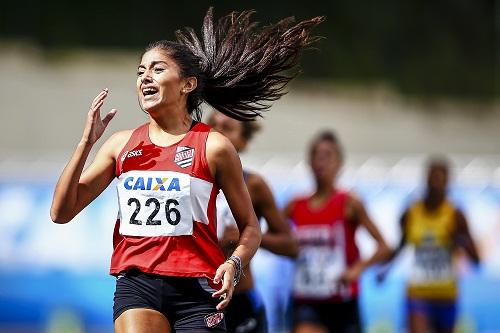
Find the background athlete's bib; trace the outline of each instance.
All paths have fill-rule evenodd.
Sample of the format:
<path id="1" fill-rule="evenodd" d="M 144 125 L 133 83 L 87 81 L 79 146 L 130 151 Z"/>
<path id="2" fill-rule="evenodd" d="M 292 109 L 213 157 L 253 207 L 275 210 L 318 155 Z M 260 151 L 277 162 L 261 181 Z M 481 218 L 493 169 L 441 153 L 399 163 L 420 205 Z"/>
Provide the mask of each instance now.
<path id="1" fill-rule="evenodd" d="M 193 212 L 190 194 L 191 186 L 191 178 L 188 174 L 169 171 L 130 171 L 120 175 L 117 187 L 119 203 L 120 234 L 131 236 L 168 236 L 193 235 Z"/>
<path id="2" fill-rule="evenodd" d="M 324 299 L 343 294 L 342 286 L 339 282 L 339 279 L 346 269 L 345 254 L 344 248 L 345 244 L 344 235 L 344 231 L 341 224 L 336 224 L 333 226 L 322 226 L 324 225 L 303 227 L 297 231 L 302 234 L 302 238 L 309 237 L 312 245 L 305 245 L 301 246 L 299 257 L 296 263 L 296 267 L 294 283 L 294 292 L 296 297 Z"/>
<path id="3" fill-rule="evenodd" d="M 453 281 L 455 277 L 452 265 L 451 254 L 449 250 L 440 246 L 419 246 L 415 248 L 415 259 L 410 280 L 411 284 L 428 284 Z"/>

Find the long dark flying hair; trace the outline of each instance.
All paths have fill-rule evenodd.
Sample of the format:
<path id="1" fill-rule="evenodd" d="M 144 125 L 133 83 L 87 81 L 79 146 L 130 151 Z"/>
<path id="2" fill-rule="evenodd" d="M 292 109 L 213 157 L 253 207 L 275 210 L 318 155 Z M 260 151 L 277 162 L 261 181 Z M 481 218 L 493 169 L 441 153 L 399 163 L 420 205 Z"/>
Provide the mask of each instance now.
<path id="1" fill-rule="evenodd" d="M 324 17 L 317 17 L 296 23 L 293 17 L 286 18 L 274 24 L 260 28 L 257 23 L 250 20 L 254 10 L 247 10 L 240 13 L 234 12 L 221 18 L 214 24 L 212 8 L 209 8 L 204 19 L 201 40 L 193 29 L 188 27 L 176 32 L 178 42 L 161 41 L 150 44 L 146 50 L 158 48 L 166 51 L 179 66 L 184 77 L 197 77 L 198 87 L 188 95 L 188 111 L 196 120 L 201 118 L 200 104 L 204 101 L 227 116 L 243 121 L 253 120 L 271 107 L 271 102 L 277 100 L 286 93 L 284 87 L 298 74 L 296 68 L 303 50 L 319 39 L 311 34 L 312 29 L 324 20 Z"/>

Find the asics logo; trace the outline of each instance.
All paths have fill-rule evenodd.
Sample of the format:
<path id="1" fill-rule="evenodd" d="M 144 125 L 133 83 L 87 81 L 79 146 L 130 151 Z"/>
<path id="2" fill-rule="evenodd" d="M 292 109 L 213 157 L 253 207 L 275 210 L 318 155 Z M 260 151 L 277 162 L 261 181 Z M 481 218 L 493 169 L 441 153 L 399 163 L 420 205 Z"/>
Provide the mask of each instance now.
<path id="1" fill-rule="evenodd" d="M 122 156 L 121 159 L 123 161 L 127 158 L 138 156 L 142 156 L 143 149 L 139 149 L 137 150 L 129 151 L 125 151 Z"/>

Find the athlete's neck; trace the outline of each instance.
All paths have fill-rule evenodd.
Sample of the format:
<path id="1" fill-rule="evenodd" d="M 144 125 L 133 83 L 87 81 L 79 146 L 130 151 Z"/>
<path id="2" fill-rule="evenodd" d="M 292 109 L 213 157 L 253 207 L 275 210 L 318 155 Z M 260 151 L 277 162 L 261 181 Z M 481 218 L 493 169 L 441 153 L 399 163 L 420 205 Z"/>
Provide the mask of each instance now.
<path id="1" fill-rule="evenodd" d="M 317 184 L 317 187 L 315 192 L 314 195 L 317 198 L 328 198 L 334 191 L 335 193 L 335 187 L 331 183 L 329 184 Z"/>
<path id="2" fill-rule="evenodd" d="M 428 190 L 424 199 L 424 204 L 427 210 L 431 211 L 435 210 L 445 201 L 446 195 L 444 192 L 437 192 Z"/>
<path id="3" fill-rule="evenodd" d="M 156 128 L 164 132 L 174 135 L 178 135 L 184 133 L 188 131 L 191 125 L 192 119 L 186 108 L 172 108 L 166 111 L 158 112 L 154 112 L 152 111 L 149 113 L 151 121 L 150 124 L 150 128 Z"/>
<path id="4" fill-rule="evenodd" d="M 170 117 L 156 117 L 150 116 L 149 131 L 150 140 L 154 143 L 161 146 L 167 146 L 179 141 L 190 129 L 193 121 L 189 114 L 187 112 L 181 115 L 174 115 Z"/>
<path id="5" fill-rule="evenodd" d="M 315 193 L 310 197 L 309 203 L 310 207 L 314 209 L 320 209 L 330 197 L 335 190 L 333 186 L 331 185 L 327 187 L 324 187 L 318 186 Z"/>

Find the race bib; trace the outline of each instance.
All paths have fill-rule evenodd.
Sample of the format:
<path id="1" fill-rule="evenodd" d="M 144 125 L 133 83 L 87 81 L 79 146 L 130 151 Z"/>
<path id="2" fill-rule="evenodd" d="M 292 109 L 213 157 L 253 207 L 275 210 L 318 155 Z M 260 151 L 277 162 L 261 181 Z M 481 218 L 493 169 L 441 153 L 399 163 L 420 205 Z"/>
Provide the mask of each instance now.
<path id="1" fill-rule="evenodd" d="M 325 246 L 323 247 L 311 246 L 302 248 L 297 262 L 295 276 L 294 291 L 296 296 L 311 298 L 326 298 L 337 295 L 341 292 L 340 288 L 339 279 L 345 268 L 344 252 L 338 246 L 333 248 Z"/>
<path id="2" fill-rule="evenodd" d="M 415 248 L 415 260 L 411 276 L 411 282 L 415 284 L 430 284 L 438 282 L 446 282 L 454 279 L 454 272 L 452 266 L 450 251 L 445 248 L 436 246 L 423 246 Z"/>
<path id="3" fill-rule="evenodd" d="M 169 171 L 130 171 L 120 175 L 117 188 L 119 203 L 120 231 L 122 235 L 151 237 L 156 236 L 169 236 L 192 235 L 193 231 L 193 212 L 190 194 L 191 190 L 191 177 L 187 174 Z"/>
<path id="4" fill-rule="evenodd" d="M 297 229 L 297 235 L 301 249 L 296 265 L 294 284 L 294 292 L 297 297 L 308 298 L 328 298 L 338 295 L 343 295 L 345 291 L 345 287 L 339 283 L 339 279 L 346 269 L 345 240 L 343 227 L 341 223 L 337 223 L 333 225 L 319 225 L 303 226 Z"/>

